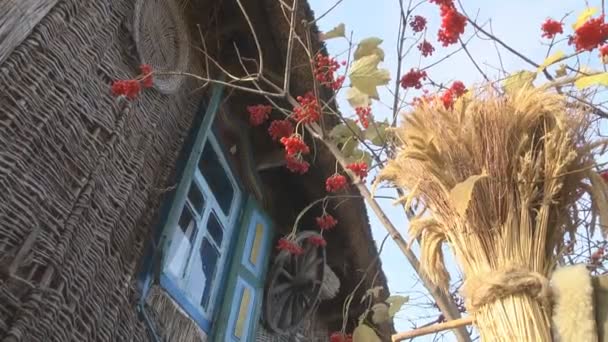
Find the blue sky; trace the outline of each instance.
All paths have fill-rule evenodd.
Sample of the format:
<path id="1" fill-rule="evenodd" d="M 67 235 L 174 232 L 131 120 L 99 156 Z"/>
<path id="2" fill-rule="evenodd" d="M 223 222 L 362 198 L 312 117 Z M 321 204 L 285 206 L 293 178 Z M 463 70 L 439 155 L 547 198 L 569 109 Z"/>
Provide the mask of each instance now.
<path id="1" fill-rule="evenodd" d="M 587 2 L 579 0 L 519 0 L 503 1 L 461 0 L 468 14 L 477 17 L 479 23 L 491 19 L 494 33 L 506 43 L 538 63 L 544 61 L 547 51 L 546 40 L 541 38 L 540 25 L 548 16 L 560 20 L 567 12 L 575 12 L 566 20 L 565 33 L 571 32 L 570 25 Z M 345 23 L 347 32 L 353 31 L 354 42 L 372 36 L 378 37 L 384 40 L 382 46 L 386 54 L 383 66 L 394 74 L 396 70 L 396 45 L 399 14 L 398 0 L 377 0 L 373 1 L 345 0 L 317 23 L 322 31 L 326 31 L 341 23 Z M 414 300 L 396 315 L 395 323 L 398 331 L 411 330 L 413 320 L 419 324 L 431 321 L 437 317 L 437 310 L 418 307 L 426 300 L 424 289 L 418 282 L 416 275 L 394 243 L 389 238 L 382 254 L 382 260 L 391 293 L 410 295 Z M 467 84 L 477 83 L 483 79 L 464 52 L 459 52 L 448 60 L 432 68 L 428 73 L 435 82 L 450 82 L 454 80 L 460 80 Z M 494 45 L 491 41 L 474 38 L 469 45 L 469 50 L 476 60 L 490 77 L 497 77 L 499 73 L 493 68 L 500 65 Z M 426 17 L 429 21 L 429 40 L 436 48 L 435 55 L 422 61 L 421 66 L 428 65 L 455 48 L 443 48 L 436 41 L 436 34 L 440 21 L 438 8 L 433 4 L 423 4 L 413 13 Z M 384 199 L 383 207 L 406 238 L 407 224 L 403 211 Z M 501 49 L 503 65 L 507 71 L 511 72 L 523 69 L 535 70 L 517 57 Z M 335 0 L 308 0 L 317 17 L 335 4 Z M 372 212 L 368 210 L 375 239 L 379 243 L 387 234 Z M 345 51 L 347 46 L 344 40 L 337 39 L 328 41 L 330 55 Z M 376 103 L 372 106 L 376 119 L 383 119 L 391 114 L 385 107 Z M 407 70 L 420 64 L 419 54 L 413 52 L 410 58 L 405 61 L 403 68 Z M 391 96 L 387 89 L 380 89 L 380 99 L 389 102 Z M 340 98 L 340 108 L 344 111 L 350 110 L 349 105 Z M 465 39 L 475 33 L 470 25 L 465 30 Z M 432 336 L 416 339 L 416 341 L 433 341 Z M 586 55 L 593 60 L 597 60 L 596 52 Z M 563 43 L 560 48 L 567 52 L 572 50 Z M 446 335 L 444 340 L 453 341 L 452 335 Z M 599 5 L 599 1 L 589 1 L 590 5 Z M 584 58 L 581 63 L 586 64 Z"/>

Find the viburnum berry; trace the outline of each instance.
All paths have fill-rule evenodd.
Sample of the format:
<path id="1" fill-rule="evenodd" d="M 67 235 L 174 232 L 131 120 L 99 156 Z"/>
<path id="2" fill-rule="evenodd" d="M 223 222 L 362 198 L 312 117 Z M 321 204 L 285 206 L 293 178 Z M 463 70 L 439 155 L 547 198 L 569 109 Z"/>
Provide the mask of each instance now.
<path id="1" fill-rule="evenodd" d="M 414 88 L 419 89 L 423 87 L 421 81 L 426 79 L 427 75 L 426 71 L 414 69 L 412 68 L 409 72 L 403 75 L 400 81 L 401 86 L 406 89 L 409 88 Z"/>
<path id="2" fill-rule="evenodd" d="M 608 39 L 608 25 L 604 23 L 604 19 L 602 17 L 598 18 L 594 18 L 587 21 L 575 30 L 574 36 L 570 37 L 569 43 L 575 45 L 576 52 L 585 51 L 590 51 L 602 44 Z"/>
<path id="3" fill-rule="evenodd" d="M 285 157 L 286 161 L 286 165 L 287 169 L 294 173 L 303 174 L 304 174 L 309 170 L 310 164 L 304 160 L 300 154 L 296 155 L 285 154 L 287 155 Z"/>
<path id="4" fill-rule="evenodd" d="M 288 155 L 304 154 L 308 154 L 310 151 L 309 147 L 306 144 L 302 139 L 300 135 L 296 134 L 292 134 L 291 136 L 281 138 L 280 141 L 283 144 Z"/>
<path id="5" fill-rule="evenodd" d="M 335 192 L 339 191 L 345 187 L 347 183 L 347 180 L 345 176 L 339 174 L 335 174 L 326 179 L 326 191 L 331 192 Z"/>
<path id="6" fill-rule="evenodd" d="M 303 248 L 298 245 L 298 244 L 291 240 L 286 238 L 281 238 L 278 242 L 277 249 L 286 251 L 294 255 L 300 255 L 304 253 L 304 252 Z"/>
<path id="7" fill-rule="evenodd" d="M 247 110 L 249 114 L 249 121 L 252 126 L 258 126 L 265 122 L 268 118 L 273 108 L 269 105 L 263 105 L 259 104 L 257 105 L 247 106 Z"/>
<path id="8" fill-rule="evenodd" d="M 111 89 L 112 93 L 116 96 L 120 96 L 124 95 L 130 100 L 135 99 L 139 94 L 141 90 L 141 86 L 139 81 L 134 79 L 129 80 L 118 80 L 113 82 Z"/>
<path id="9" fill-rule="evenodd" d="M 358 117 L 358 120 L 364 128 L 368 128 L 369 126 L 369 120 L 371 117 L 371 107 L 367 106 L 369 107 L 357 107 L 356 106 L 355 111 Z"/>
<path id="10" fill-rule="evenodd" d="M 432 54 L 435 50 L 431 43 L 430 43 L 426 40 L 422 41 L 417 47 L 423 56 L 426 57 L 431 56 Z"/>
<path id="11" fill-rule="evenodd" d="M 543 24 L 541 25 L 541 29 L 543 33 L 542 37 L 550 39 L 552 39 L 558 34 L 564 33 L 563 32 L 563 24 L 560 22 L 550 18 L 547 18 Z"/>
<path id="12" fill-rule="evenodd" d="M 319 104 L 317 100 L 312 92 L 308 92 L 303 96 L 298 96 L 297 100 L 300 105 L 293 109 L 295 121 L 305 123 L 310 123 L 318 121 L 320 117 L 320 108 Z"/>
<path id="13" fill-rule="evenodd" d="M 426 28 L 427 22 L 426 18 L 423 17 L 419 15 L 415 15 L 410 22 L 410 25 L 413 31 L 419 33 L 417 32 L 421 32 Z"/>
<path id="14" fill-rule="evenodd" d="M 146 88 L 150 88 L 153 86 L 153 82 L 152 73 L 153 72 L 152 67 L 150 64 L 142 64 L 141 66 L 140 64 L 140 69 L 142 76 L 143 77 L 141 82 L 143 87 Z"/>
<path id="15" fill-rule="evenodd" d="M 323 237 L 319 236 L 310 236 L 308 239 L 308 241 L 312 244 L 316 246 L 325 247 L 327 244 L 326 240 Z"/>
<path id="16" fill-rule="evenodd" d="M 423 95 L 419 97 L 414 97 L 412 101 L 411 105 L 415 107 L 422 105 L 424 103 L 428 103 L 432 102 L 435 97 L 434 95 L 429 94 L 429 90 L 427 89 L 423 89 Z"/>
<path id="17" fill-rule="evenodd" d="M 442 5 L 440 9 L 441 13 L 442 21 L 441 27 L 438 33 L 438 41 L 442 42 L 442 46 L 448 46 L 458 42 L 460 35 L 464 33 L 464 31 L 466 24 L 466 17 L 458 12 L 452 3 L 451 7 L 447 5 Z"/>
<path id="18" fill-rule="evenodd" d="M 335 332 L 330 335 L 330 342 L 353 342 L 353 338 L 352 335 L 339 332 Z"/>
<path id="19" fill-rule="evenodd" d="M 276 120 L 272 121 L 268 129 L 268 132 L 272 139 L 272 140 L 277 141 L 284 137 L 287 137 L 293 134 L 294 130 L 292 123 L 289 120 L 286 119 L 282 120 Z"/>
<path id="20" fill-rule="evenodd" d="M 336 226 L 338 224 L 338 220 L 336 220 L 332 215 L 326 214 L 321 215 L 323 216 L 317 217 L 316 218 L 316 222 L 318 227 L 322 230 L 329 230 Z"/>
<path id="21" fill-rule="evenodd" d="M 604 44 L 606 45 L 601 46 L 599 50 L 600 50 L 600 56 L 604 64 L 608 63 L 608 44 Z"/>
<path id="22" fill-rule="evenodd" d="M 455 81 L 450 88 L 445 91 L 441 97 L 441 101 L 446 109 L 452 109 L 454 104 L 455 100 L 465 94 L 468 91 L 463 83 L 459 81 Z"/>
<path id="23" fill-rule="evenodd" d="M 456 97 L 460 97 L 464 95 L 467 91 L 466 87 L 463 82 L 459 81 L 454 81 L 451 86 L 450 88 Z"/>
<path id="24" fill-rule="evenodd" d="M 336 79 L 335 76 L 336 71 L 340 68 L 340 64 L 345 65 L 346 62 L 339 63 L 336 59 L 319 53 L 316 57 L 314 65 L 314 71 L 315 77 L 321 84 L 330 88 L 334 90 L 341 88 L 345 78 L 344 76 L 340 76 Z"/>
<path id="25" fill-rule="evenodd" d="M 362 180 L 363 180 L 367 177 L 368 171 L 368 167 L 367 163 L 363 162 L 354 162 L 356 163 L 351 163 L 347 165 L 346 164 L 346 168 L 350 170 L 355 174 Z"/>
<path id="26" fill-rule="evenodd" d="M 429 0 L 430 3 L 434 3 L 440 6 L 454 7 L 454 5 L 453 0 Z"/>

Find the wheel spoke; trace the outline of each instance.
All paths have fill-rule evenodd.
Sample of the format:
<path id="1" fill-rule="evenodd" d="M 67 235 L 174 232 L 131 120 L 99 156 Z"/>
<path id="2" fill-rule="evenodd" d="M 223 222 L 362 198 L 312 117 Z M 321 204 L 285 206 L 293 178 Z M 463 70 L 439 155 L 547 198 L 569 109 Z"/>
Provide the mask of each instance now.
<path id="1" fill-rule="evenodd" d="M 276 296 L 282 296 L 286 290 L 288 290 L 291 286 L 291 284 L 289 283 L 282 283 L 284 284 L 280 284 L 273 287 L 271 291 L 271 295 Z"/>
<path id="2" fill-rule="evenodd" d="M 293 278 L 292 274 L 286 269 L 284 268 L 282 268 L 279 273 L 279 275 L 286 277 L 290 282 Z"/>
<path id="3" fill-rule="evenodd" d="M 291 300 L 291 293 L 288 297 L 289 300 L 286 300 L 283 306 L 282 310 L 280 310 L 281 314 L 280 318 L 279 319 L 279 325 L 284 328 L 290 327 L 290 323 L 292 322 L 288 321 L 292 319 L 292 310 L 293 300 Z"/>

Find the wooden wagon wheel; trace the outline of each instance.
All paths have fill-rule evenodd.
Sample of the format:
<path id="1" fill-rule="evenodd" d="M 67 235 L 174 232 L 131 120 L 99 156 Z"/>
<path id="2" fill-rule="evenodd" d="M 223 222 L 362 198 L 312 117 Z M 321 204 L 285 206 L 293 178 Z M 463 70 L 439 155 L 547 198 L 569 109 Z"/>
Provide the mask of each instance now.
<path id="1" fill-rule="evenodd" d="M 319 301 L 319 296 L 324 278 L 326 256 L 324 247 L 318 246 L 309 242 L 309 237 L 320 236 L 317 232 L 307 231 L 298 234 L 295 241 L 304 249 L 304 253 L 300 255 L 294 255 L 282 250 L 276 257 L 268 278 L 266 289 L 264 305 L 265 323 L 273 333 L 285 334 L 297 328 L 308 316 Z"/>

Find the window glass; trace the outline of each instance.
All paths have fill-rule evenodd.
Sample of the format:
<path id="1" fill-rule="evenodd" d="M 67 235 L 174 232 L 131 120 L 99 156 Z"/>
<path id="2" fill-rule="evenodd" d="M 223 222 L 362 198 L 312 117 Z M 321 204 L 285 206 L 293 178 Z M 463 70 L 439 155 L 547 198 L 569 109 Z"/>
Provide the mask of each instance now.
<path id="1" fill-rule="evenodd" d="M 189 240 L 190 244 L 194 243 L 195 234 L 197 229 L 196 228 L 196 219 L 188 205 L 186 205 L 183 209 L 178 222 L 179 226 L 186 237 Z"/>
<path id="2" fill-rule="evenodd" d="M 205 274 L 205 286 L 203 295 L 201 301 L 200 305 L 206 309 L 209 303 L 210 295 L 212 290 L 211 285 L 215 277 L 215 273 L 219 257 L 219 253 L 218 251 L 209 240 L 205 237 L 202 242 L 200 250 L 200 257 L 201 255 L 203 273 Z"/>
<path id="3" fill-rule="evenodd" d="M 223 229 L 221 224 L 218 220 L 216 214 L 212 211 L 209 217 L 209 219 L 207 225 L 207 229 L 209 233 L 217 245 L 221 247 L 222 243 L 223 235 Z"/>
<path id="4" fill-rule="evenodd" d="M 190 202 L 195 211 L 200 215 L 201 215 L 204 208 L 205 203 L 203 195 L 201 192 L 200 188 L 198 186 L 195 181 L 193 181 L 190 186 L 190 188 L 188 194 L 188 199 Z"/>
<path id="5" fill-rule="evenodd" d="M 227 172 L 222 165 L 215 150 L 208 139 L 198 164 L 201 172 L 224 214 L 229 217 L 231 205 L 235 194 L 235 190 L 227 174 Z"/>

